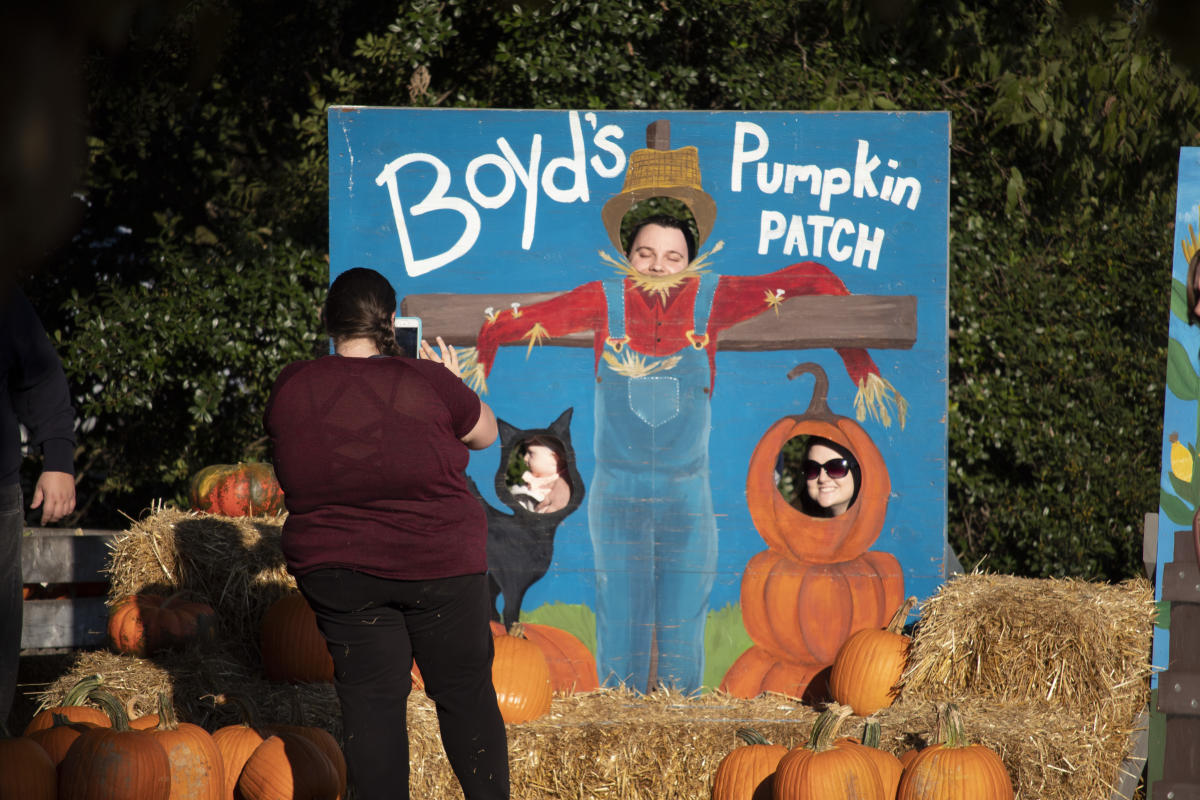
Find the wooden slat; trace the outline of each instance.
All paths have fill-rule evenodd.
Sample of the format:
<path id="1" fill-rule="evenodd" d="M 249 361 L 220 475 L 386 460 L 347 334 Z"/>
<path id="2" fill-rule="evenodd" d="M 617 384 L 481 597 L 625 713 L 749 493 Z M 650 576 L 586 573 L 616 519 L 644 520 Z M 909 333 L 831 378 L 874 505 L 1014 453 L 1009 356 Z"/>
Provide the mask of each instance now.
<path id="1" fill-rule="evenodd" d="M 737 351 L 830 348 L 911 349 L 917 338 L 916 298 L 912 296 L 851 295 L 847 296 L 798 296 L 787 299 L 778 308 L 779 314 L 768 312 L 735 325 L 720 334 L 718 349 Z M 513 301 L 525 306 L 556 297 L 562 293 L 524 293 L 520 294 L 416 294 L 405 297 L 401 304 L 401 315 L 422 317 L 424 335 L 429 340 L 440 335 L 447 343 L 457 346 L 475 346 L 478 332 L 485 320 L 484 309 L 490 307 L 508 315 Z M 543 346 L 592 347 L 593 332 L 584 331 L 542 341 Z M 508 345 L 527 347 L 528 341 L 516 341 Z"/>
<path id="2" fill-rule="evenodd" d="M 1168 669 L 1159 675 L 1158 710 L 1171 716 L 1179 716 L 1200 718 L 1200 672 L 1186 672 L 1176 669 Z M 1200 740 L 1196 743 L 1200 747 Z"/>
<path id="3" fill-rule="evenodd" d="M 1185 673 L 1200 673 L 1200 635 L 1195 634 L 1200 630 L 1200 604 L 1175 602 L 1170 604 L 1170 630 L 1174 634 L 1170 637 L 1167 669 Z M 1178 631 L 1181 635 L 1173 635 Z"/>
<path id="4" fill-rule="evenodd" d="M 22 651 L 33 651 L 51 649 L 92 647 L 101 645 L 105 643 L 107 612 L 104 597 L 27 601 L 23 603 L 23 624 L 21 644 Z"/>
<path id="5" fill-rule="evenodd" d="M 1130 752 L 1124 760 L 1118 773 L 1117 783 L 1109 800 L 1131 800 L 1136 792 L 1148 754 L 1149 732 L 1149 706 L 1138 717 L 1134 724 L 1131 736 Z"/>
<path id="6" fill-rule="evenodd" d="M 1192 532 L 1189 530 L 1177 530 L 1174 535 L 1172 559 L 1172 562 L 1196 564 L 1195 544 Z"/>
<path id="7" fill-rule="evenodd" d="M 107 545 L 117 533 L 113 531 L 85 530 L 77 529 L 73 531 L 54 528 L 28 528 L 23 538 L 21 555 L 23 580 L 27 583 L 69 583 L 107 580 L 102 571 L 107 566 L 109 554 Z"/>
<path id="8" fill-rule="evenodd" d="M 1143 529 L 1143 562 L 1145 574 L 1152 583 L 1156 577 L 1158 542 L 1158 514 L 1154 512 L 1144 514 Z"/>
<path id="9" fill-rule="evenodd" d="M 1193 798 L 1200 800 L 1200 717 L 1191 716 L 1187 717 L 1168 715 L 1165 722 L 1165 736 L 1162 777 L 1154 784 L 1153 793 L 1155 800 L 1171 797 L 1169 792 L 1175 791 L 1174 798 Z M 1160 676 L 1160 702 L 1161 706 L 1162 685 Z"/>
<path id="10" fill-rule="evenodd" d="M 1164 565 L 1163 574 L 1162 599 L 1169 602 L 1200 603 L 1200 569 L 1195 562 L 1188 563 L 1175 561 Z"/>
<path id="11" fill-rule="evenodd" d="M 1161 780 L 1155 782 L 1152 787 L 1154 800 L 1200 800 L 1200 783 L 1184 783 L 1173 781 Z"/>

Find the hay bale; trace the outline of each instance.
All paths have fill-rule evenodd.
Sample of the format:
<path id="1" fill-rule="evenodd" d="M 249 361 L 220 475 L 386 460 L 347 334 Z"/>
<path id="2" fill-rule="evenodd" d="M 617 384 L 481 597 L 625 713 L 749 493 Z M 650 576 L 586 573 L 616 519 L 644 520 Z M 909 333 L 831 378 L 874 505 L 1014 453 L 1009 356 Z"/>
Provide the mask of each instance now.
<path id="1" fill-rule="evenodd" d="M 746 701 L 714 693 L 688 699 L 677 692 L 659 691 L 644 696 L 624 689 L 604 689 L 585 694 L 554 698 L 550 714 L 528 723 L 508 726 L 512 796 L 532 800 L 606 798 L 617 800 L 654 800 L 708 797 L 716 766 L 727 753 L 741 744 L 734 734 L 737 728 L 750 723 L 780 744 L 797 744 L 806 738 L 816 713 L 788 699 L 765 697 Z M 462 796 L 440 746 L 433 704 L 423 695 L 415 695 L 409 706 L 410 751 L 412 755 L 411 796 L 441 800 Z"/>
<path id="2" fill-rule="evenodd" d="M 586 800 L 599 797 L 639 800 L 707 797 L 718 762 L 741 743 L 736 737 L 738 727 L 752 726 L 772 741 L 793 747 L 805 744 L 817 712 L 788 699 L 773 697 L 741 700 L 715 693 L 688 699 L 664 691 L 642 696 L 619 690 L 603 690 L 586 695 L 555 699 L 548 717 L 508 729 L 513 795 L 534 800 Z M 1001 757 L 1014 783 L 1016 800 L 1073 800 L 1109 797 L 1118 776 L 1114 767 L 1126 756 L 1128 729 L 1089 729 L 1069 710 L 1036 703 L 995 703 L 987 699 L 969 698 L 959 703 L 970 740 L 993 748 Z M 460 796 L 439 742 L 432 704 L 421 694 L 410 703 L 410 746 L 413 762 L 412 795 L 438 800 Z M 881 747 L 897 755 L 933 738 L 937 708 L 933 702 L 903 703 L 876 714 L 882 729 Z M 863 719 L 854 717 L 843 726 L 842 735 L 861 737 Z"/>
<path id="3" fill-rule="evenodd" d="M 258 710 L 261 721 L 312 725 L 325 728 L 340 740 L 341 731 L 339 706 L 331 684 L 287 684 L 270 682 L 263 678 L 257 665 L 246 665 L 236 652 L 208 647 L 175 652 L 162 652 L 151 658 L 142 658 L 103 651 L 81 652 L 70 670 L 37 694 L 39 709 L 59 705 L 70 687 L 83 677 L 96 674 L 103 676 L 102 689 L 113 694 L 127 707 L 146 713 L 154 712 L 160 692 L 166 693 L 181 720 L 198 724 L 210 730 L 240 721 L 234 707 L 217 705 L 215 696 L 234 694 L 249 699 Z"/>
<path id="4" fill-rule="evenodd" d="M 226 517 L 166 508 L 134 523 L 127 532 L 117 537 L 110 545 L 110 602 L 141 592 L 170 593 L 181 592 L 212 605 L 217 614 L 222 643 L 230 648 L 243 650 L 239 657 L 247 663 L 258 663 L 259 624 L 267 608 L 282 595 L 296 589 L 295 581 L 287 571 L 280 545 L 283 517 Z"/>
<path id="5" fill-rule="evenodd" d="M 922 606 L 902 687 L 905 697 L 945 702 L 975 695 L 1003 702 L 1040 702 L 1121 724 L 1128 724 L 1142 711 L 1149 699 L 1150 653 L 1156 614 L 1152 587 L 1144 578 L 1113 585 L 1073 579 L 1032 579 L 978 573 L 953 578 Z"/>
<path id="6" fill-rule="evenodd" d="M 767 695 L 748 701 L 715 692 L 692 698 L 664 690 L 643 696 L 624 689 L 606 689 L 553 700 L 550 714 L 528 723 L 507 726 L 513 795 L 534 800 L 585 800 L 603 797 L 624 800 L 707 797 L 717 763 L 739 745 L 735 730 L 746 725 L 757 729 L 771 740 L 793 748 L 806 742 L 817 712 L 788 698 Z M 1063 707 L 1033 702 L 1003 702 L 977 696 L 959 699 L 968 737 L 999 752 L 1014 782 L 1017 800 L 1072 800 L 1109 797 L 1129 741 L 1130 727 L 1100 724 Z M 337 700 L 330 686 L 271 684 L 229 659 L 218 663 L 206 673 L 195 653 L 166 654 L 151 660 L 100 652 L 82 654 L 71 673 L 53 684 L 42 697 L 43 705 L 55 705 L 78 678 L 100 672 L 109 688 L 124 702 L 147 712 L 160 690 L 170 692 L 183 718 L 212 729 L 238 721 L 231 708 L 214 707 L 207 694 L 228 690 L 252 698 L 263 721 L 319 725 L 341 737 Z M 414 691 L 409 701 L 408 722 L 412 768 L 412 796 L 448 800 L 462 796 L 441 747 L 434 705 L 421 691 Z M 897 754 L 934 738 L 936 703 L 906 699 L 876 715 L 882 727 L 881 747 Z M 861 736 L 862 718 L 853 718 L 843 725 L 843 735 Z"/>
<path id="7" fill-rule="evenodd" d="M 1017 800 L 1072 800 L 1109 797 L 1128 749 L 1135 721 L 1148 699 L 1149 653 L 1154 617 L 1153 592 L 1144 580 L 1109 586 L 1074 580 L 1035 580 L 976 574 L 954 579 L 923 606 L 900 702 L 878 713 L 885 748 L 896 754 L 933 738 L 937 702 L 955 701 L 962 711 L 968 738 L 997 750 L 1013 778 Z M 136 523 L 113 544 L 113 597 L 149 590 L 190 592 L 214 605 L 222 621 L 217 642 L 145 660 L 103 652 L 81 653 L 72 669 L 39 695 L 42 707 L 56 705 L 79 677 L 100 672 L 120 699 L 144 712 L 152 709 L 159 691 L 168 691 L 182 718 L 212 729 L 237 721 L 233 709 L 213 705 L 210 695 L 233 692 L 251 698 L 265 721 L 320 725 L 340 738 L 340 711 L 331 685 L 278 685 L 262 679 L 258 656 L 258 624 L 268 604 L 294 587 L 279 550 L 280 519 L 233 519 L 165 510 Z M 513 795 L 538 800 L 545 798 L 636 800 L 706 797 L 718 762 L 738 745 L 736 729 L 748 725 L 790 748 L 806 742 L 816 712 L 779 695 L 743 700 L 715 692 L 692 698 L 665 691 L 642 695 L 619 688 L 554 699 L 548 716 L 508 728 Z M 419 690 L 409 700 L 412 795 L 435 800 L 462 796 L 441 748 L 434 706 Z M 857 735 L 862 720 L 850 720 L 842 733 Z"/>

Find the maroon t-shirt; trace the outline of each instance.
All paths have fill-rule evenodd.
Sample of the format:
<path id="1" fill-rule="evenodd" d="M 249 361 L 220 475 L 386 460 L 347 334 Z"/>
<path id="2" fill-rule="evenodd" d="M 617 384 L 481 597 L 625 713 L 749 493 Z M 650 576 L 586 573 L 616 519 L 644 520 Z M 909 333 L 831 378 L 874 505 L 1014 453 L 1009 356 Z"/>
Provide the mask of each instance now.
<path id="1" fill-rule="evenodd" d="M 465 472 L 470 451 L 460 440 L 478 421 L 482 403 L 472 390 L 437 362 L 396 357 L 370 358 L 328 356 L 287 366 L 276 380 L 263 418 L 274 445 L 274 467 L 289 513 L 283 527 L 282 546 L 289 570 L 297 576 L 321 567 L 347 567 L 378 576 L 401 579 L 432 579 L 486 572 L 486 520 L 480 503 L 468 491 Z"/>

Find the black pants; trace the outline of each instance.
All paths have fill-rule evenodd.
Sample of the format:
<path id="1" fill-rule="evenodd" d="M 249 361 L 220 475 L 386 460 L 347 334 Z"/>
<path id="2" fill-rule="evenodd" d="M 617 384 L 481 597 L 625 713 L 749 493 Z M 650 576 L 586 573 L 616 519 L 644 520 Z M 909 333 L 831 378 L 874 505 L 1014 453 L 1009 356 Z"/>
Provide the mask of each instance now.
<path id="1" fill-rule="evenodd" d="M 417 660 L 429 697 L 435 702 L 442 744 L 467 800 L 506 800 L 510 796 L 506 732 L 490 676 L 494 648 L 489 623 L 490 594 L 485 574 L 426 581 L 403 581 L 381 578 L 345 569 L 322 569 L 300 577 L 297 582 L 315 613 L 335 664 L 335 686 L 343 715 L 344 745 L 350 779 L 359 800 L 408 799 L 409 764 L 406 714 L 412 661 Z"/>
<path id="2" fill-rule="evenodd" d="M 0 486 L 0 722 L 7 722 L 14 701 L 19 667 L 23 618 L 21 546 L 24 523 L 22 496 L 19 484 Z M 20 722 L 18 728 L 23 727 L 26 722 Z"/>

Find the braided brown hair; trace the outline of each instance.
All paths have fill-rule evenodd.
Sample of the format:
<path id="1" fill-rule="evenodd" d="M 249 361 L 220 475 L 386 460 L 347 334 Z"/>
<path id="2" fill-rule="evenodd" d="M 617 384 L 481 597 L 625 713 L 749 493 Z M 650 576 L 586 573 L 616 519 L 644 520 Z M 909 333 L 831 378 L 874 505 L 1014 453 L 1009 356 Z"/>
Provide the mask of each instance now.
<path id="1" fill-rule="evenodd" d="M 391 321 L 397 305 L 395 291 L 388 280 L 377 271 L 366 268 L 353 268 L 340 274 L 331 284 L 321 316 L 326 332 L 336 341 L 358 338 L 371 339 L 381 354 L 392 356 L 404 355 L 396 341 Z"/>

